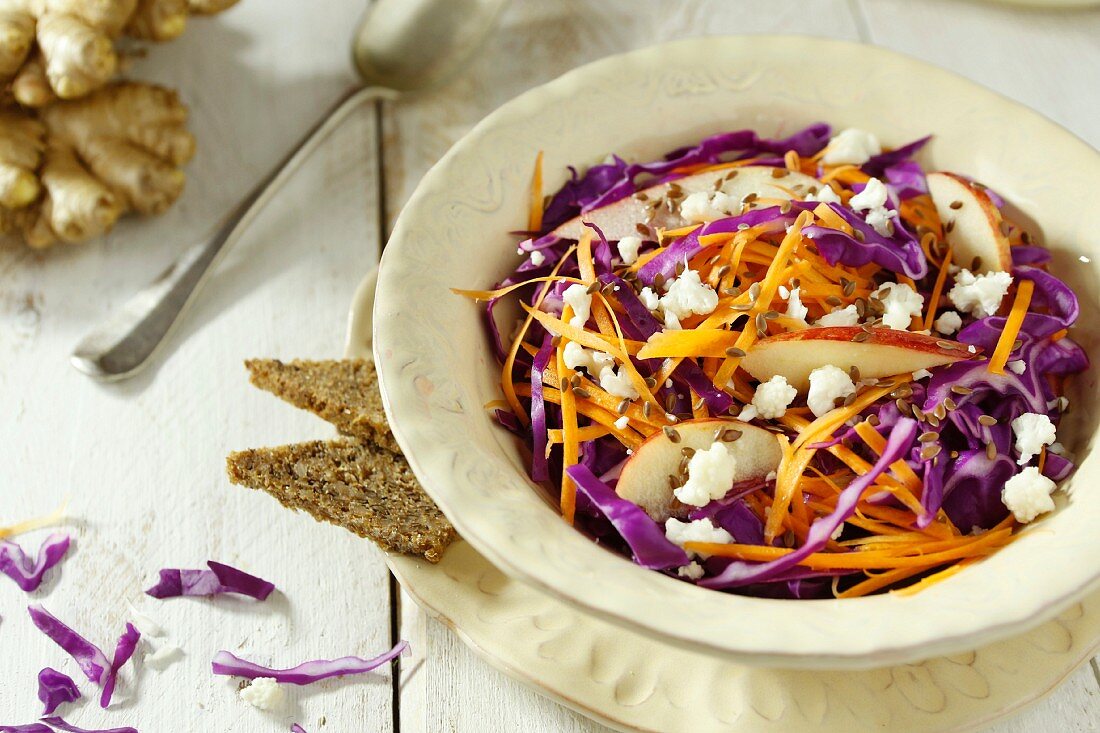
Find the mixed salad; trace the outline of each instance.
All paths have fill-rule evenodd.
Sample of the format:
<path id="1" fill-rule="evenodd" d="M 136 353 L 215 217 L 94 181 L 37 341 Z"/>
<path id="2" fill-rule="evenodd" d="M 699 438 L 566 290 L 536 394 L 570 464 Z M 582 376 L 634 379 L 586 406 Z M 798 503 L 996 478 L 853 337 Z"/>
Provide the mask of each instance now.
<path id="1" fill-rule="evenodd" d="M 553 486 L 565 521 L 638 564 L 707 588 L 777 598 L 855 597 L 883 591 L 912 592 L 955 573 L 1012 541 L 1021 526 L 1054 509 L 1052 493 L 1074 467 L 1057 434 L 1067 379 L 1089 367 L 1086 355 L 1067 333 L 1080 312 L 1073 290 L 1046 269 L 1051 254 L 1003 213 L 1004 201 L 994 191 L 959 173 L 925 171 L 915 158 L 929 137 L 888 151 L 867 131 L 814 124 L 784 139 L 766 139 L 749 130 L 718 134 L 652 162 L 632 163 L 613 155 L 543 198 L 541 153 L 536 160 L 528 225 L 515 272 L 490 291 L 455 291 L 485 304 L 490 340 L 501 365 L 502 399 L 489 404 L 497 420 L 530 447 L 530 478 Z M 510 333 L 493 314 L 497 304 L 517 300 L 524 313 Z"/>

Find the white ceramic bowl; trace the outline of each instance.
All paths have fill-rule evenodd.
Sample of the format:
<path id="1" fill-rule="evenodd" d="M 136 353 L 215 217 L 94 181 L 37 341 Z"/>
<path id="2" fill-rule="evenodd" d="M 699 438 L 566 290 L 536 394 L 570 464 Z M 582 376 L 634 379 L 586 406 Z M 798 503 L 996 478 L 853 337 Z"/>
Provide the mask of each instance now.
<path id="1" fill-rule="evenodd" d="M 663 640 L 764 665 L 806 668 L 867 668 L 967 650 L 1032 627 L 1100 584 L 1100 490 L 1100 460 L 1092 451 L 1097 390 L 1094 372 L 1078 379 L 1063 433 L 1081 463 L 1066 488 L 1078 487 L 1066 505 L 989 559 L 912 597 L 880 596 L 839 601 L 786 601 L 746 598 L 698 588 L 643 569 L 595 545 L 564 522 L 527 475 L 514 439 L 493 424 L 482 406 L 499 397 L 498 372 L 483 331 L 482 310 L 448 291 L 450 287 L 488 288 L 516 266 L 514 229 L 523 228 L 532 159 L 539 148 L 546 152 L 547 191 L 564 182 L 566 164 L 587 165 L 611 151 L 644 159 L 721 130 L 752 128 L 769 135 L 786 133 L 816 120 L 874 130 L 886 144 L 897 145 L 931 132 L 937 136 L 924 157 L 931 167 L 953 169 L 974 176 L 1004 194 L 1056 253 L 1052 268 L 1075 288 L 1083 304 L 1076 336 L 1097 363 L 1097 266 L 1077 261 L 1082 254 L 1100 260 L 1100 233 L 1093 218 L 1100 186 L 1100 155 L 1038 114 L 950 73 L 875 47 L 811 38 L 761 36 L 695 39 L 661 45 L 590 64 L 508 102 L 473 129 L 428 173 L 406 206 L 383 256 L 375 313 L 375 353 L 392 428 L 420 480 L 466 539 L 499 568 L 568 602 Z"/>

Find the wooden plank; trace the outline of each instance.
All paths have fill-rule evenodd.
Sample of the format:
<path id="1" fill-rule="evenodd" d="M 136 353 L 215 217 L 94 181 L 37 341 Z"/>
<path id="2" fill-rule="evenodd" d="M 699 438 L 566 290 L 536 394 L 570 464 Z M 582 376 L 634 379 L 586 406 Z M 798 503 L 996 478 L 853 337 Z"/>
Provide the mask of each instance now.
<path id="1" fill-rule="evenodd" d="M 769 3 L 766 12 L 745 12 L 745 7 L 718 0 L 570 0 L 552 3 L 516 0 L 507 12 L 489 48 L 441 92 L 384 108 L 384 170 L 388 219 L 390 226 L 424 172 L 471 126 L 495 108 L 526 89 L 549 80 L 574 67 L 607 55 L 680 37 L 741 33 L 810 33 L 854 40 L 858 32 L 844 0 L 831 0 L 808 3 L 784 0 Z M 400 727 L 404 733 L 436 733 L 440 731 L 603 731 L 607 729 L 545 699 L 482 662 L 438 622 L 427 618 L 406 595 L 402 604 L 401 635 L 413 641 L 414 660 L 402 664 Z"/>
<path id="2" fill-rule="evenodd" d="M 67 365 L 67 355 L 78 337 L 213 225 L 285 151 L 352 79 L 344 41 L 362 10 L 362 0 L 343 0 L 318 13 L 310 3 L 244 3 L 216 19 L 198 20 L 180 42 L 154 47 L 134 73 L 177 86 L 192 108 L 191 124 L 201 143 L 183 200 L 162 219 L 126 222 L 107 241 L 36 255 L 12 249 L 0 256 L 0 402 L 8 419 L 0 421 L 1 523 L 45 512 L 70 495 L 76 546 L 57 578 L 29 597 L 0 577 L 0 657 L 5 661 L 0 703 L 4 723 L 33 721 L 41 709 L 34 690 L 34 675 L 46 664 L 79 676 L 73 663 L 30 625 L 24 606 L 36 600 L 96 641 L 110 647 L 129 615 L 128 600 L 155 618 L 184 650 L 183 658 L 163 672 L 140 668 L 135 685 L 129 672 L 117 708 L 103 714 L 91 700 L 69 711 L 72 722 L 92 728 L 131 724 L 141 730 L 284 731 L 295 721 L 314 732 L 325 715 L 329 730 L 392 731 L 392 691 L 388 673 L 288 690 L 289 704 L 280 713 L 262 713 L 236 699 L 236 680 L 210 675 L 210 658 L 218 648 L 280 667 L 319 657 L 375 654 L 389 646 L 388 572 L 370 543 L 284 510 L 268 497 L 231 486 L 224 477 L 224 456 L 229 450 L 330 436 L 332 428 L 248 386 L 241 360 L 250 356 L 331 357 L 341 354 L 347 305 L 359 279 L 378 257 L 373 107 L 355 116 L 297 176 L 229 255 L 155 371 L 122 385 L 94 385 Z M 200 567 L 208 557 L 235 564 L 274 581 L 282 591 L 263 604 L 237 599 L 155 601 L 141 595 L 160 567 Z"/>

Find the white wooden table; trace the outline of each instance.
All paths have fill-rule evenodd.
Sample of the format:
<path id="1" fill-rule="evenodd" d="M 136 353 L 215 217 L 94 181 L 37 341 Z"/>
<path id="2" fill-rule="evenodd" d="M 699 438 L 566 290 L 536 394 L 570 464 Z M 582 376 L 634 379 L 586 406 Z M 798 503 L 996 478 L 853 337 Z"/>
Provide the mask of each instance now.
<path id="1" fill-rule="evenodd" d="M 96 641 L 112 645 L 134 604 L 157 620 L 184 650 L 184 657 L 162 673 L 138 666 L 109 714 L 87 702 L 68 717 L 84 726 L 132 724 L 142 730 L 279 731 L 298 721 L 310 731 L 594 731 L 603 729 L 540 697 L 490 668 L 395 590 L 378 551 L 342 530 L 288 514 L 265 496 L 230 487 L 222 469 L 228 450 L 327 436 L 329 427 L 249 387 L 240 361 L 249 356 L 332 357 L 341 353 L 346 308 L 359 278 L 378 257 L 380 232 L 387 230 L 424 171 L 472 124 L 516 93 L 597 57 L 671 38 L 728 33 L 805 33 L 878 43 L 946 66 L 1034 107 L 1100 147 L 1100 11 L 1038 11 L 951 0 L 561 0 L 515 0 L 486 53 L 445 89 L 414 101 L 365 108 L 334 136 L 271 206 L 226 261 L 155 370 L 121 386 L 95 385 L 69 367 L 65 358 L 78 337 L 206 231 L 352 80 L 345 46 L 364 0 L 247 1 L 216 19 L 197 21 L 181 41 L 154 49 L 135 74 L 178 87 L 189 104 L 200 147 L 183 200 L 160 220 L 127 222 L 105 241 L 36 255 L 19 248 L 0 250 L 0 522 L 48 512 L 68 495 L 77 541 L 62 571 L 30 598 L 0 577 L 0 724 L 30 722 L 38 712 L 34 676 L 46 664 L 78 675 L 70 661 L 30 625 L 24 606 L 36 600 Z M 411 640 L 423 661 L 395 682 L 386 674 L 292 689 L 285 711 L 265 714 L 237 701 L 235 681 L 210 675 L 209 659 L 218 648 L 282 667 L 310 658 L 379 653 L 397 635 Z M 276 582 L 282 592 L 264 604 L 230 600 L 151 600 L 141 594 L 161 566 L 200 567 L 208 557 L 235 564 Z M 1100 669 L 1094 659 L 1038 707 L 993 728 L 998 732 L 1100 730 Z M 381 179 L 386 197 L 382 212 L 373 193 Z"/>

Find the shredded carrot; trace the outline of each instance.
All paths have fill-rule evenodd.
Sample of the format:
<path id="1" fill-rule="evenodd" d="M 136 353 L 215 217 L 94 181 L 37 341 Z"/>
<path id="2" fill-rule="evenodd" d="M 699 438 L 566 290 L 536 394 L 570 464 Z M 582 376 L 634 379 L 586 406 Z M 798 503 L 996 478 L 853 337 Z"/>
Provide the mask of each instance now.
<path id="1" fill-rule="evenodd" d="M 563 433 L 563 469 L 561 483 L 560 505 L 563 517 L 569 524 L 573 524 L 575 508 L 575 486 L 565 470 L 579 461 L 578 427 L 577 420 L 576 399 L 572 389 L 560 390 Z M 566 341 L 563 337 L 557 348 L 556 361 L 558 374 L 565 374 L 564 349 Z M 563 310 L 563 316 L 567 321 L 572 315 L 572 308 L 566 304 Z"/>
<path id="2" fill-rule="evenodd" d="M 1068 335 L 1068 329 L 1061 329 L 1050 336 L 1050 340 L 1053 342 L 1056 342 L 1064 338 Z"/>
<path id="3" fill-rule="evenodd" d="M 1002 332 L 988 364 L 989 372 L 997 374 L 1003 374 L 1009 356 L 1028 310 L 1034 290 L 1034 281 L 1025 279 L 1020 280 L 1014 301 Z"/>
<path id="4" fill-rule="evenodd" d="M 924 320 L 923 327 L 926 331 L 932 329 L 936 314 L 939 300 L 942 294 L 948 272 L 951 264 L 953 253 L 951 247 L 948 246 L 941 266 L 935 282 L 934 287 L 929 297 L 928 310 Z"/>
<path id="5" fill-rule="evenodd" d="M 881 455 L 886 446 L 886 439 L 877 432 L 869 422 L 863 421 L 855 425 L 855 431 L 874 452 Z M 923 483 L 905 460 L 899 460 L 890 465 L 890 469 L 903 484 L 912 491 L 920 491 Z"/>
<path id="6" fill-rule="evenodd" d="M 528 231 L 534 233 L 541 230 L 544 210 L 542 189 L 543 183 L 543 177 L 542 173 L 544 154 L 541 150 L 537 154 L 531 182 L 530 203 L 528 223 Z"/>
<path id="7" fill-rule="evenodd" d="M 693 329 L 695 330 L 661 331 L 654 333 L 637 353 L 638 358 L 643 359 L 669 357 L 725 357 L 727 349 L 733 347 L 740 333 L 730 331 Z"/>

